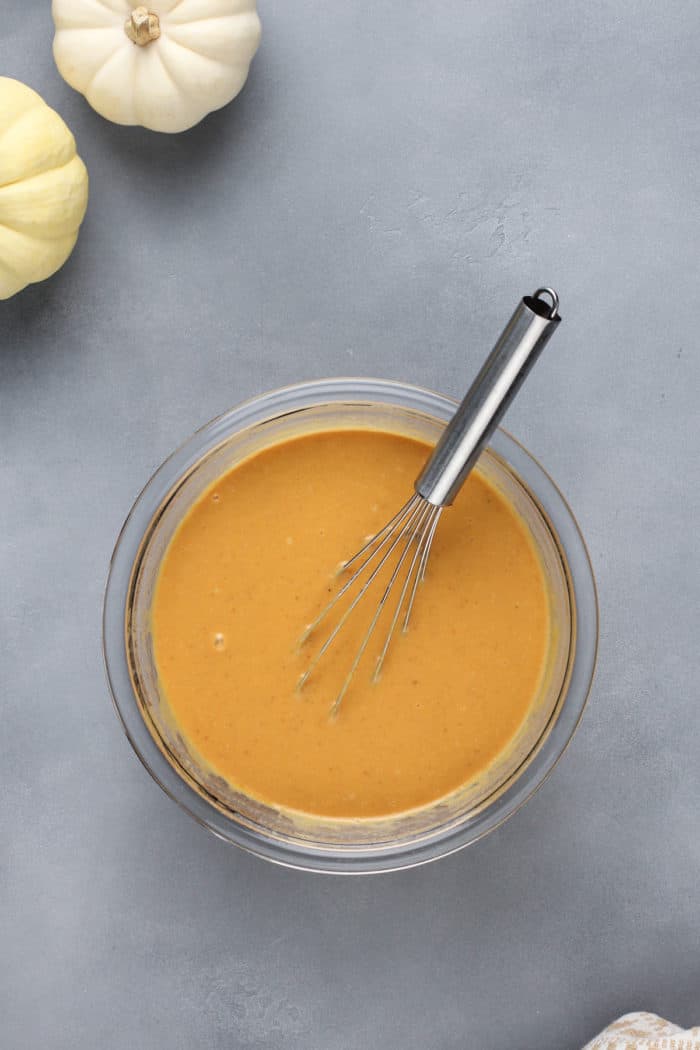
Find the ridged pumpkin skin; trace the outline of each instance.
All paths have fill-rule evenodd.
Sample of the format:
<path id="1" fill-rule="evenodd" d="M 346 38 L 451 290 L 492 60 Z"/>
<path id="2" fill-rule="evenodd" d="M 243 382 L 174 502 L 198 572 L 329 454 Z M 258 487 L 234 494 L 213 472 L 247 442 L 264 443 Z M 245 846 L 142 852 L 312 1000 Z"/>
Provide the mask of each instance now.
<path id="1" fill-rule="evenodd" d="M 36 92 L 20 82 L 6 77 L 0 77 L 0 300 L 8 299 L 28 285 L 48 278 L 62 266 L 73 250 L 88 202 L 88 175 L 85 165 L 77 153 L 74 137 L 60 116 L 48 106 Z"/>
<path id="2" fill-rule="evenodd" d="M 250 63 L 259 45 L 261 30 L 255 0 L 152 0 L 142 7 L 129 0 L 52 0 L 52 11 L 56 29 L 53 48 L 58 71 L 72 87 L 84 94 L 91 106 L 106 119 L 122 125 L 141 125 L 155 131 L 177 133 L 192 127 L 210 112 L 227 104 L 238 94 L 247 79 Z"/>

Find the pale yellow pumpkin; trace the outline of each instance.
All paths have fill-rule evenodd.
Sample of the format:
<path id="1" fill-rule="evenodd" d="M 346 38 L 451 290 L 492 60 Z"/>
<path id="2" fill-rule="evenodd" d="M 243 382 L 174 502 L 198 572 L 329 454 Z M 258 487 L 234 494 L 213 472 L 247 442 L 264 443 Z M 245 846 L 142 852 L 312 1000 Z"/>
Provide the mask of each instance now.
<path id="1" fill-rule="evenodd" d="M 58 71 L 70 85 L 85 95 L 92 108 L 109 120 L 126 125 L 139 124 L 156 131 L 172 133 L 189 129 L 212 111 L 229 103 L 243 87 L 262 32 L 254 0 L 151 0 L 145 5 L 126 0 L 51 0 L 56 32 L 53 48 Z"/>
<path id="2" fill-rule="evenodd" d="M 77 154 L 74 137 L 60 116 L 48 106 L 36 92 L 20 82 L 6 77 L 0 77 L 0 300 L 9 298 L 29 284 L 46 279 L 60 268 L 72 252 L 88 203 L 88 176 L 84 163 Z"/>

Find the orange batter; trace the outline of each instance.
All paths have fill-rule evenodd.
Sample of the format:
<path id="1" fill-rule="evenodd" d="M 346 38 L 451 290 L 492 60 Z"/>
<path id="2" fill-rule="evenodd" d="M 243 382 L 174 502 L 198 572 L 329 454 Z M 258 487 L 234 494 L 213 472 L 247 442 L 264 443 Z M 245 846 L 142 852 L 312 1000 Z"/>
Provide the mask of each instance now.
<path id="1" fill-rule="evenodd" d="M 374 660 L 383 640 L 382 622 L 335 720 L 328 714 L 375 602 L 362 606 L 300 694 L 295 686 L 323 632 L 298 652 L 297 639 L 333 591 L 332 570 L 402 506 L 430 449 L 418 441 L 379 431 L 349 430 L 307 434 L 265 450 L 223 475 L 191 508 L 168 547 L 158 578 L 152 610 L 152 633 L 158 673 L 175 720 L 194 753 L 236 788 L 268 804 L 331 817 L 377 817 L 429 804 L 471 780 L 508 746 L 530 709 L 544 669 L 549 643 L 550 611 L 543 571 L 528 531 L 509 503 L 476 471 L 440 522 L 425 583 L 420 587 L 408 634 L 397 633 L 378 684 L 370 682 Z"/>

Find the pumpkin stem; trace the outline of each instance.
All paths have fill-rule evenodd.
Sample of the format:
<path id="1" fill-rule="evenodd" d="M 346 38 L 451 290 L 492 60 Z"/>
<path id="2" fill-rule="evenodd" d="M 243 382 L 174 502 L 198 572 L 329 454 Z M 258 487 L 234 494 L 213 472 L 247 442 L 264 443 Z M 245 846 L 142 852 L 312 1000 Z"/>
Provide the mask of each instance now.
<path id="1" fill-rule="evenodd" d="M 125 23 L 124 28 L 127 37 L 135 44 L 142 47 L 157 39 L 161 33 L 158 15 L 148 11 L 146 6 L 140 5 L 133 10 Z"/>

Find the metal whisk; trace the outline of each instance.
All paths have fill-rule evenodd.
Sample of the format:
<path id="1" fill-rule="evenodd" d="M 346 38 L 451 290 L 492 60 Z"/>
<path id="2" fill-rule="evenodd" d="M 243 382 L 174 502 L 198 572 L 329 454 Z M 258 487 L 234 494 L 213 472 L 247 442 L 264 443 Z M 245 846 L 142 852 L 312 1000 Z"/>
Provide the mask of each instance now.
<path id="1" fill-rule="evenodd" d="M 300 645 L 304 644 L 338 604 L 353 588 L 357 589 L 336 624 L 314 656 L 297 686 L 302 688 L 367 592 L 383 571 L 390 576 L 331 710 L 333 715 L 337 714 L 384 608 L 397 588 L 398 596 L 387 632 L 374 670 L 373 679 L 378 680 L 398 622 L 402 618 L 402 630 L 407 632 L 419 584 L 424 580 L 433 540 L 442 511 L 453 502 L 491 435 L 560 321 L 558 295 L 550 288 L 541 288 L 522 299 L 416 481 L 414 493 L 397 514 L 352 557 L 341 566 L 340 573 L 351 571 L 351 575 L 302 635 Z"/>

